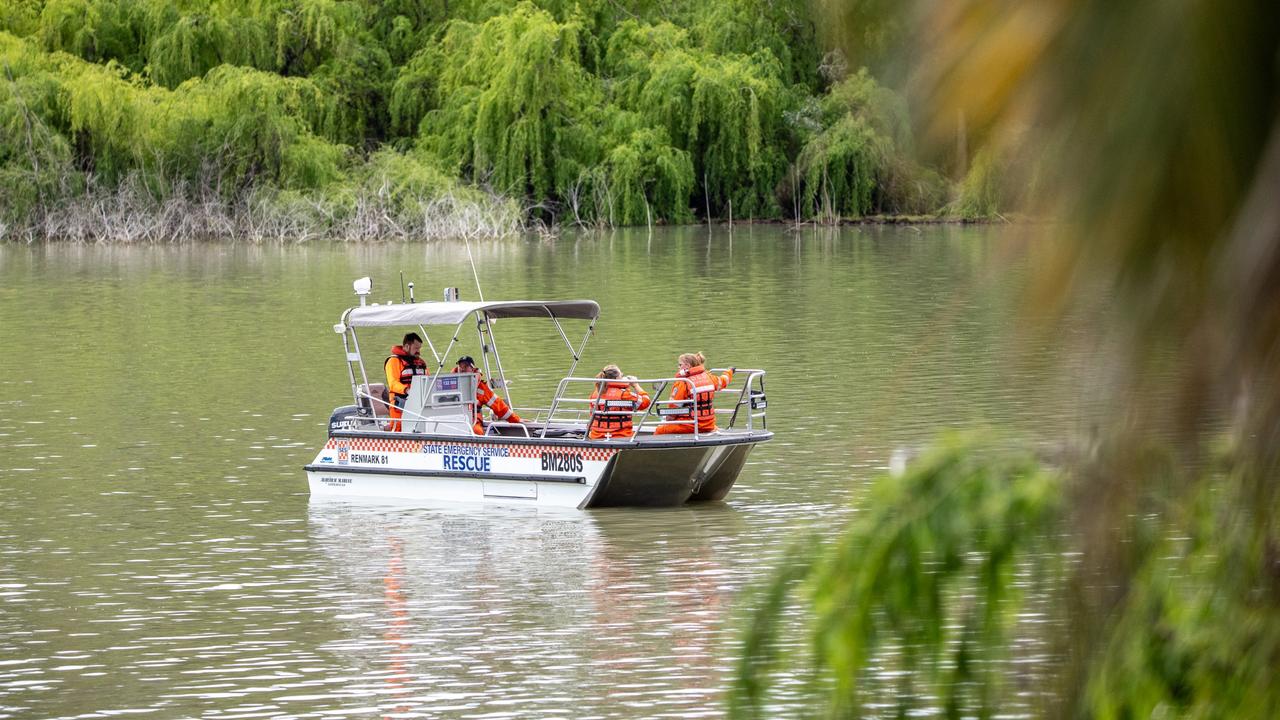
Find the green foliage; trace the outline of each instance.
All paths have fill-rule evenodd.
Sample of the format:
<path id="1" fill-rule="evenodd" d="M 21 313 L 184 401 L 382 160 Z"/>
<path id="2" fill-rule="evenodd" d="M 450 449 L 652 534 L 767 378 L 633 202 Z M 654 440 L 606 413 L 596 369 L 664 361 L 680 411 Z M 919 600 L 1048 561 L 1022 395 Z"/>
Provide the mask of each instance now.
<path id="1" fill-rule="evenodd" d="M 840 119 L 805 145 L 796 162 L 801 184 L 801 203 L 815 217 L 834 220 L 842 216 L 858 217 L 873 212 L 873 196 L 878 185 L 877 180 L 892 151 L 892 144 L 872 129 L 865 119 L 850 114 Z"/>
<path id="2" fill-rule="evenodd" d="M 717 55 L 691 46 L 688 34 L 667 23 L 651 26 L 625 22 L 609 43 L 605 64 L 618 80 L 613 91 L 622 108 L 638 111 L 647 121 L 665 129 L 678 148 L 687 151 L 693 160 L 697 196 L 706 198 L 708 215 L 725 216 L 731 207 L 737 216 L 771 217 L 779 214 L 775 189 L 785 170 L 785 160 L 778 140 L 782 133 L 782 114 L 794 100 L 783 83 L 781 66 L 767 49 L 751 55 Z"/>
<path id="3" fill-rule="evenodd" d="M 16 222 L 33 213 L 39 213 L 56 199 L 76 191 L 82 183 L 79 173 L 73 169 L 71 145 L 46 119 L 58 117 L 59 86 L 55 77 L 40 67 L 36 56 L 20 40 L 0 32 L 0 135 L 4 140 L 0 145 L 0 222 Z"/>
<path id="4" fill-rule="evenodd" d="M 67 169 L 70 165 L 67 149 L 74 146 L 80 164 L 111 185 L 138 169 L 143 172 L 146 185 L 162 195 L 174 181 L 215 186 L 228 197 L 260 181 L 287 187 L 316 187 L 340 176 L 346 149 L 316 137 L 303 118 L 306 109 L 317 106 L 317 90 L 311 82 L 222 65 L 200 80 L 191 80 L 172 91 L 145 84 L 117 64 L 97 65 L 63 55 L 47 56 L 12 36 L 0 34 L 6 76 L 5 120 L 14 138 L 25 138 L 26 152 L 16 151 L 24 145 L 5 143 L 5 165 Z"/>
<path id="5" fill-rule="evenodd" d="M 911 133 L 904 100 L 896 93 L 879 85 L 865 68 L 857 73 L 836 83 L 818 105 L 812 118 L 794 117 L 807 138 L 795 162 L 798 197 L 803 210 L 808 216 L 829 221 L 878 213 L 925 213 L 937 208 L 944 195 L 942 179 L 912 161 Z M 808 124 L 816 125 L 819 130 L 804 132 Z"/>
<path id="6" fill-rule="evenodd" d="M 273 51 L 271 39 L 262 23 L 244 15 L 210 13 L 180 14 L 174 6 L 163 4 L 148 5 L 146 23 L 149 39 L 146 49 L 148 73 L 154 81 L 171 89 L 188 79 L 201 77 L 218 65 L 227 64 L 270 70 Z"/>
<path id="7" fill-rule="evenodd" d="M 355 3 L 338 0 L 286 0 L 272 10 L 275 20 L 276 68 L 282 75 L 305 75 L 320 65 L 337 56 L 346 40 L 363 22 L 361 7 Z"/>
<path id="8" fill-rule="evenodd" d="M 421 146 L 435 152 L 479 181 L 520 197 L 564 200 L 579 222 L 641 223 L 653 219 L 686 220 L 693 173 L 688 154 L 673 146 L 663 129 L 647 126 L 638 114 L 603 106 L 603 88 L 583 67 L 579 24 L 555 21 L 550 14 L 524 2 L 510 13 L 496 16 L 481 25 L 452 22 L 439 46 L 425 49 L 412 60 L 395 84 L 391 105 L 394 121 L 402 131 L 422 117 Z"/>
<path id="9" fill-rule="evenodd" d="M 1207 470 L 1207 476 L 1185 508 L 1186 517 L 1166 518 L 1164 532 L 1142 557 L 1129 592 L 1109 632 L 1100 660 L 1093 662 L 1084 704 L 1091 716 L 1104 720 L 1165 715 L 1198 718 L 1236 718 L 1261 720 L 1280 716 L 1280 693 L 1275 684 L 1276 661 L 1280 656 L 1280 607 L 1274 561 L 1275 534 L 1266 527 L 1280 507 L 1274 480 L 1242 460 L 1237 450 Z"/>
<path id="10" fill-rule="evenodd" d="M 459 21 L 451 23 L 442 42 L 443 51 L 428 50 L 429 56 L 418 62 L 435 73 L 435 110 L 427 113 L 423 131 L 443 157 L 463 168 L 474 180 L 486 182 L 504 192 L 524 197 L 547 198 L 555 191 L 562 145 L 587 108 L 599 102 L 600 96 L 595 81 L 579 66 L 578 26 L 557 22 L 548 14 L 525 2 L 509 14 L 497 16 L 479 26 Z M 405 100 L 403 95 L 392 102 L 396 108 L 426 107 L 426 100 Z M 401 125 L 413 113 L 402 110 Z"/>
<path id="11" fill-rule="evenodd" d="M 422 118 L 431 110 L 436 108 L 437 82 L 443 57 L 438 46 L 432 45 L 415 54 L 398 72 L 391 89 L 389 106 L 391 130 L 394 135 L 403 137 L 416 135 Z"/>
<path id="12" fill-rule="evenodd" d="M 998 152 L 988 146 L 979 151 L 959 188 L 959 196 L 957 200 L 957 215 L 967 219 L 985 219 L 994 217 L 1007 208 L 1006 193 L 1002 181 L 1005 176 L 1005 169 L 999 161 L 1000 157 Z"/>
<path id="13" fill-rule="evenodd" d="M 656 207 L 660 217 L 677 223 L 691 219 L 688 209 L 693 182 L 693 167 L 688 154 L 673 147 L 662 130 L 651 128 L 637 128 L 625 140 L 614 145 L 608 152 L 602 165 L 610 195 L 610 224 L 638 224 L 650 218 L 650 206 Z"/>
<path id="14" fill-rule="evenodd" d="M 1045 544 L 1046 530 L 1055 524 L 1062 501 L 1062 482 L 1029 455 L 1008 452 L 972 438 L 949 438 L 900 477 L 886 477 L 877 482 L 870 500 L 833 547 L 810 561 L 780 571 L 766 592 L 744 642 L 753 653 L 744 657 L 729 703 L 732 717 L 765 717 L 771 673 L 780 665 L 778 640 L 786 597 L 801 588 L 813 610 L 810 696 L 814 714 L 831 717 L 860 717 L 870 701 L 897 704 L 900 717 L 911 713 L 913 704 L 928 696 L 943 706 L 948 717 L 990 717 L 1002 701 L 1001 654 L 1021 598 L 1014 584 L 1014 570 Z M 899 648 L 899 686 L 887 688 L 883 673 L 870 668 L 873 655 L 890 646 Z"/>
<path id="15" fill-rule="evenodd" d="M 319 67 L 310 76 L 320 94 L 310 115 L 314 118 L 312 125 L 318 134 L 331 141 L 359 147 L 376 145 L 375 139 L 388 135 L 387 108 L 388 79 L 392 74 L 390 59 L 386 52 L 375 46 L 355 46 L 350 52 Z"/>
<path id="16" fill-rule="evenodd" d="M 0 0 L 0 32 L 6 32 L 19 37 L 31 35 L 38 31 L 43 1 L 39 0 Z"/>
<path id="17" fill-rule="evenodd" d="M 128 0 L 117 2 L 110 0 L 50 0 L 44 4 L 39 25 L 40 35 L 46 49 L 71 53 L 91 62 L 102 62 L 113 60 L 129 65 L 136 64 L 138 53 L 137 33 L 131 15 L 132 7 Z"/>
<path id="18" fill-rule="evenodd" d="M 101 189 L 132 178 L 158 196 L 206 185 L 227 198 L 263 185 L 275 190 L 323 187 L 383 148 L 420 149 L 456 177 L 515 197 L 549 220 L 564 216 L 586 224 L 687 222 L 693 205 L 708 217 L 777 218 L 782 199 L 801 191 L 814 214 L 822 196 L 838 195 L 837 214 L 917 208 L 941 196 L 907 156 L 909 144 L 876 115 L 883 103 L 846 99 L 843 85 L 821 100 L 820 48 L 807 7 L 796 0 L 718 0 L 712 3 L 596 0 L 216 0 L 0 0 L 0 29 L 27 40 L 57 98 L 56 108 L 37 113 L 47 136 L 42 170 L 57 166 L 67 182 L 10 189 L 44 199 L 9 206 L 33 209 L 90 181 Z M 834 104 L 843 109 L 817 123 L 824 136 L 786 120 L 800 108 Z M 799 159 L 801 187 L 791 187 L 788 169 Z M 19 69 L 14 88 L 35 82 Z M 7 120 L 20 116 L 13 102 Z"/>
<path id="19" fill-rule="evenodd" d="M 751 55 L 763 49 L 778 60 L 781 80 L 787 85 L 801 85 L 812 92 L 819 87 L 819 46 L 815 38 L 815 27 L 809 15 L 810 9 L 807 0 L 726 0 L 700 4 L 692 27 L 699 46 L 715 54 L 730 55 Z"/>
<path id="20" fill-rule="evenodd" d="M 579 138 L 576 154 L 593 159 L 595 163 L 580 168 L 575 181 L 569 187 L 566 199 L 577 222 L 587 224 L 644 224 L 663 221 L 683 222 L 690 219 L 689 202 L 693 184 L 693 168 L 688 153 L 673 147 L 663 130 L 646 126 L 637 114 L 619 110 L 610 104 L 590 125 L 595 132 L 585 132 Z"/>

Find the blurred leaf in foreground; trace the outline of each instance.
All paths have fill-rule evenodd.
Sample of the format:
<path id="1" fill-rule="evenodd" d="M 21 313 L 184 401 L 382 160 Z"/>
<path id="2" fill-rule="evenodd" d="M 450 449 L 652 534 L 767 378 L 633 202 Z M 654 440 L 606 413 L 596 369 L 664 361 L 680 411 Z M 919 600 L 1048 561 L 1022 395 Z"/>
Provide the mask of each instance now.
<path id="1" fill-rule="evenodd" d="M 1280 467 L 1280 106 L 1280 4 L 1254 1 L 922 0 L 895 17 L 906 23 L 917 94 L 934 145 L 960 135 L 974 152 L 1022 158 L 1005 181 L 1031 188 L 1031 207 L 1042 222 L 1012 228 L 1025 237 L 1035 271 L 1028 306 L 1038 318 L 1087 313 L 1108 333 L 1093 378 L 1113 399 L 1090 450 L 1064 462 L 1063 511 L 1023 517 L 1007 551 L 1015 555 L 1053 538 L 1072 561 L 1068 579 L 1046 590 L 1063 618 L 1037 692 L 1053 700 L 1030 708 L 1043 716 L 1280 718 Z M 839 543 L 858 550 L 816 561 L 801 572 L 784 568 L 812 618 L 809 698 L 825 717 L 880 715 L 886 706 L 867 700 L 866 657 L 899 650 L 903 676 L 895 711 L 986 717 L 1006 694 L 986 658 L 971 693 L 960 674 L 973 657 L 998 658 L 1008 638 L 982 632 L 957 648 L 955 620 L 1001 588 L 972 579 L 977 595 L 938 593 L 932 588 L 949 581 L 948 549 L 931 525 L 919 525 L 916 491 L 926 463 L 871 500 Z M 945 476 L 958 493 L 939 509 L 982 557 L 981 539 L 1010 532 L 1010 518 L 988 513 L 1040 474 L 1029 470 L 1012 474 L 1004 487 Z M 748 647 L 732 706 L 739 717 L 768 708 L 769 670 L 781 667 L 753 638 L 777 625 L 793 593 L 781 593 L 754 616 Z M 894 522 L 922 529 L 913 537 L 923 559 L 889 563 L 879 551 Z M 854 593 L 871 575 L 879 579 L 873 592 Z M 940 667 L 957 675 L 938 684 Z M 978 454 L 970 462 L 1004 465 Z"/>

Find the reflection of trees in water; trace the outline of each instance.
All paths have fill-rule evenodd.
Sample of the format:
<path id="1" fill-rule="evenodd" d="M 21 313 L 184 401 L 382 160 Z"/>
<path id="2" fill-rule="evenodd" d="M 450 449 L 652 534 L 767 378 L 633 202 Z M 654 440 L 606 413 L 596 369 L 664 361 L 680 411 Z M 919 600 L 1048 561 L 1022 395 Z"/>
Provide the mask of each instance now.
<path id="1" fill-rule="evenodd" d="M 566 698 L 566 713 L 590 706 L 609 714 L 630 707 L 636 696 L 673 707 L 700 706 L 724 683 L 718 668 L 728 595 L 723 579 L 727 569 L 715 553 L 713 540 L 739 522 L 731 511 L 705 513 L 688 511 L 593 513 L 519 512 L 501 508 L 442 510 L 367 508 L 313 502 L 310 515 L 312 540 L 350 591 L 337 608 L 350 639 L 331 647 L 360 669 L 349 682 L 349 694 L 367 701 L 375 694 L 379 714 L 422 712 L 447 695 L 449 705 L 472 708 L 524 698 L 546 708 Z M 358 609 L 375 604 L 379 611 L 366 615 Z M 378 680 L 373 691 L 361 678 Z"/>
<path id="2" fill-rule="evenodd" d="M 722 584 L 729 569 L 716 557 L 715 542 L 738 521 L 736 513 L 726 506 L 718 505 L 698 509 L 678 508 L 648 512 L 602 512 L 597 514 L 601 550 L 594 556 L 591 592 L 594 608 L 592 633 L 602 641 L 595 644 L 595 662 L 620 676 L 634 675 L 638 666 L 654 676 L 647 677 L 647 685 L 691 689 L 690 698 L 709 698 L 725 682 L 717 663 L 724 650 L 720 645 L 725 629 L 729 590 Z M 608 690 L 610 696 L 623 700 L 636 694 L 635 688 Z"/>
<path id="3" fill-rule="evenodd" d="M 345 693 L 360 698 L 371 694 L 359 677 L 377 679 L 378 696 L 389 690 L 394 703 L 379 704 L 380 712 L 422 711 L 444 693 L 459 705 L 476 706 L 505 694 L 515 696 L 537 690 L 528 669 L 551 641 L 579 623 L 583 602 L 567 600 L 575 586 L 581 596 L 588 570 L 582 566 L 590 549 L 591 527 L 579 519 L 493 511 L 401 509 L 313 503 L 310 516 L 313 541 L 330 563 L 336 576 L 350 589 L 337 608 L 350 639 L 330 647 L 359 668 Z M 381 611 L 367 615 L 359 610 L 376 603 Z"/>

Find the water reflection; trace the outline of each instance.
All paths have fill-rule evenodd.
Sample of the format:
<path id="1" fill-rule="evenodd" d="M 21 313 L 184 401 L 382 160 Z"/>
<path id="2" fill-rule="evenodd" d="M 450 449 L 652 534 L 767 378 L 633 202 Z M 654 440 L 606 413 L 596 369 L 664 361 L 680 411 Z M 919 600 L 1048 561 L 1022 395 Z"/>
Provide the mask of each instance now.
<path id="1" fill-rule="evenodd" d="M 732 626 L 743 588 L 769 573 L 799 528 L 837 529 L 895 446 L 920 446 L 942 428 L 989 422 L 1030 437 L 1057 437 L 1083 415 L 1081 398 L 1008 352 L 1013 272 L 988 274 L 999 244 L 981 228 L 885 229 L 790 233 L 760 226 L 728 237 L 699 228 L 473 243 L 481 283 L 509 297 L 595 297 L 604 313 L 581 367 L 621 361 L 636 374 L 663 375 L 679 350 L 704 350 L 718 363 L 748 359 L 769 370 L 770 424 L 778 439 L 754 451 L 726 505 L 649 512 L 321 506 L 309 504 L 300 467 L 311 459 L 348 379 L 331 325 L 348 303 L 351 278 L 374 274 L 380 301 L 400 296 L 386 281 L 404 269 L 426 298 L 447 284 L 471 288 L 467 252 L 457 244 L 136 247 L 0 246 L 0 692 L 0 717 L 59 718 L 147 712 L 164 717 L 505 716 L 610 717 L 715 715 L 735 655 Z M 501 329 L 505 361 L 519 368 L 517 398 L 532 404 L 538 384 L 564 373 L 564 349 L 558 336 L 513 323 Z M 75 382 L 66 382 L 65 339 L 76 338 Z M 386 348 L 398 337 L 370 338 Z M 173 377 L 190 379 L 175 394 Z M 705 312 L 691 324 L 689 306 Z"/>
<path id="2" fill-rule="evenodd" d="M 308 533 L 339 587 L 329 589 L 345 608 L 367 608 L 337 615 L 344 637 L 321 647 L 358 667 L 358 675 L 329 695 L 310 695 L 310 701 L 344 704 L 357 698 L 385 716 L 424 714 L 631 716 L 644 709 L 647 716 L 714 714 L 724 678 L 725 610 L 744 576 L 720 560 L 714 539 L 740 526 L 744 518 L 729 506 L 642 512 L 577 513 L 529 509 L 416 508 L 312 502 L 308 510 Z"/>

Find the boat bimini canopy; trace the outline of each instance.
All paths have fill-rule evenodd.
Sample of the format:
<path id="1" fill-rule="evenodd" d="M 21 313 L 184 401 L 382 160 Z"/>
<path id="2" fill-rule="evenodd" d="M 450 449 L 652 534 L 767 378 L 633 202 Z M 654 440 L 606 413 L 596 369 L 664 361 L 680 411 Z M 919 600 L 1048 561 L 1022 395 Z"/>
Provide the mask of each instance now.
<path id="1" fill-rule="evenodd" d="M 345 324 L 350 327 L 458 325 L 473 313 L 483 313 L 487 319 L 508 318 L 547 318 L 595 320 L 599 313 L 599 305 L 593 300 L 571 300 L 567 301 L 424 302 L 407 304 L 363 306 L 352 308 L 346 312 Z"/>
<path id="2" fill-rule="evenodd" d="M 343 336 L 349 373 L 356 402 L 387 402 L 369 394 L 370 383 L 362 357 L 355 329 L 361 327 L 418 326 L 436 362 L 430 381 L 432 387 L 458 342 L 461 329 L 468 318 L 475 318 L 482 367 L 494 387 L 506 389 L 508 401 L 514 406 L 491 321 L 502 318 L 541 318 L 551 320 L 573 359 L 567 375 L 573 375 L 599 314 L 599 305 L 591 300 L 518 301 L 468 302 L 451 300 L 447 301 L 377 305 L 363 305 L 346 310 L 334 330 Z M 588 320 L 590 324 L 576 349 L 561 325 L 561 319 Z M 453 326 L 451 340 L 443 353 L 439 352 L 426 331 L 427 326 Z M 497 367 L 490 365 L 491 354 Z"/>

